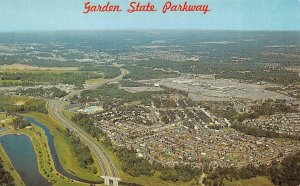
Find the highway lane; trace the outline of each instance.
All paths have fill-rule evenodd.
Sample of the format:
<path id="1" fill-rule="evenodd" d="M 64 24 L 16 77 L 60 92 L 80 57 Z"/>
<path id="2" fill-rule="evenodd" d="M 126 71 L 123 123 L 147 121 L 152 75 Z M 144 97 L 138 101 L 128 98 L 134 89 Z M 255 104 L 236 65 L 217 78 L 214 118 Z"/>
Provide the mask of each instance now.
<path id="1" fill-rule="evenodd" d="M 53 100 L 49 101 L 49 111 L 52 116 L 60 123 L 67 128 L 68 128 L 76 134 L 85 144 L 89 146 L 90 149 L 94 154 L 102 169 L 103 173 L 105 176 L 109 176 L 116 177 L 116 174 L 115 167 L 112 161 L 105 150 L 97 141 L 97 140 L 93 138 L 79 127 L 75 124 L 70 121 L 64 116 L 62 112 L 64 103 L 61 101 L 56 100 Z"/>
<path id="2" fill-rule="evenodd" d="M 103 172 L 104 176 L 109 176 L 116 177 L 116 172 L 115 167 L 112 161 L 103 146 L 98 143 L 96 139 L 93 138 L 82 129 L 78 126 L 66 118 L 63 114 L 63 106 L 68 103 L 65 101 L 61 101 L 63 100 L 67 100 L 73 96 L 75 95 L 79 95 L 82 90 L 78 90 L 74 90 L 66 96 L 61 100 L 49 100 L 49 113 L 61 124 L 65 127 L 68 128 L 76 134 L 85 144 L 89 146 L 90 150 L 93 152 L 99 163 Z M 125 75 L 129 73 L 130 72 L 125 69 L 124 69 L 119 66 L 115 65 L 116 67 L 120 68 L 121 74 L 118 76 L 112 79 L 108 79 L 100 83 L 87 87 L 83 90 L 93 90 L 100 86 L 104 84 L 112 83 L 116 83 L 122 80 Z"/>
<path id="3" fill-rule="evenodd" d="M 99 83 L 94 84 L 90 86 L 86 86 L 84 89 L 80 90 L 74 90 L 71 92 L 66 96 L 63 98 L 69 99 L 74 96 L 76 95 L 80 95 L 81 91 L 86 90 L 94 90 L 98 88 L 100 86 L 104 84 L 115 83 L 116 83 L 122 80 L 125 75 L 129 74 L 129 71 L 123 68 L 122 68 L 119 66 L 114 65 L 114 66 L 119 68 L 121 72 L 122 73 L 118 76 L 114 78 L 110 79 L 106 79 L 103 81 Z"/>

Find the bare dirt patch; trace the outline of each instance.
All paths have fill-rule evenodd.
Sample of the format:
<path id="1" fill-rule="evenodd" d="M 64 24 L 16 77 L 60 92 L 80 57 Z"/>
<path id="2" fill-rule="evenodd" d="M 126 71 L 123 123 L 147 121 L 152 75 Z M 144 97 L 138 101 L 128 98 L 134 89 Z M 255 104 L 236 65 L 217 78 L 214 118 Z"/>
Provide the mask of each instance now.
<path id="1" fill-rule="evenodd" d="M 43 71 L 74 71 L 78 70 L 78 67 L 39 67 L 33 66 L 22 64 L 13 64 L 9 65 L 2 65 L 0 66 L 0 70 L 26 70 Z"/>
<path id="2" fill-rule="evenodd" d="M 18 101 L 14 104 L 17 106 L 21 106 L 25 104 L 25 102 L 23 101 Z"/>

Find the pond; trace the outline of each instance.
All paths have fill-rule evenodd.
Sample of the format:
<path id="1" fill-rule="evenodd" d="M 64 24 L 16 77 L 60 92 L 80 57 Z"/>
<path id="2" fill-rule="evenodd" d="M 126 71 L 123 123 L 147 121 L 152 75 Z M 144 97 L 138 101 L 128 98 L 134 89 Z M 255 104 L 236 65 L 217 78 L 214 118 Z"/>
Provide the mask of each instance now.
<path id="1" fill-rule="evenodd" d="M 6 135 L 1 137 L 0 136 L 0 140 L 3 147 L 10 159 L 13 165 L 22 178 L 22 179 L 26 185 L 37 185 L 50 186 L 50 185 L 46 179 L 39 173 L 37 163 L 36 155 L 34 151 L 33 146 L 31 142 L 29 137 L 25 135 Z"/>
<path id="2" fill-rule="evenodd" d="M 12 163 L 24 181 L 26 185 L 41 185 L 46 186 L 50 185 L 46 179 L 42 177 L 38 170 L 37 163 L 36 155 L 29 137 L 25 135 L 16 135 L 10 134 L 12 135 L 7 135 L 0 137 L 1 143 L 4 149 L 12 162 Z M 100 181 L 100 177 L 98 182 L 82 179 L 76 176 L 71 173 L 64 170 L 59 160 L 55 147 L 54 142 L 54 138 L 51 134 L 49 128 L 37 121 L 31 117 L 27 117 L 27 120 L 31 123 L 41 128 L 45 133 L 47 137 L 50 150 L 54 163 L 55 169 L 61 174 L 68 178 L 81 182 L 92 184 L 103 183 L 103 181 Z"/>
<path id="3" fill-rule="evenodd" d="M 96 182 L 92 181 L 90 181 L 76 177 L 76 176 L 64 170 L 59 160 L 55 147 L 54 142 L 54 138 L 51 134 L 49 128 L 37 121 L 33 118 L 31 117 L 27 117 L 27 120 L 31 123 L 41 128 L 45 133 L 45 134 L 47 137 L 50 150 L 54 163 L 54 165 L 57 171 L 64 176 L 77 181 L 88 183 L 95 183 L 93 184 L 99 183 L 103 183 L 103 181 Z"/>

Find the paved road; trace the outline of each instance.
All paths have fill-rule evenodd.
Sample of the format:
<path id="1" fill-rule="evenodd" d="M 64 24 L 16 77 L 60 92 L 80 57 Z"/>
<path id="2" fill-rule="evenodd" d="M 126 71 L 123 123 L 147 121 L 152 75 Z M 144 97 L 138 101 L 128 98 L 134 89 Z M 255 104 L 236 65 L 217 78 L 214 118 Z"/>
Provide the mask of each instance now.
<path id="1" fill-rule="evenodd" d="M 129 73 L 129 71 L 125 69 L 120 67 L 121 66 L 115 66 L 119 68 L 120 68 L 121 74 L 118 76 L 112 79 L 106 79 L 103 81 L 99 83 L 94 84 L 90 86 L 86 86 L 84 89 L 80 90 L 74 90 L 71 92 L 64 98 L 69 99 L 75 95 L 80 95 L 81 91 L 86 90 L 94 90 L 100 86 L 104 84 L 112 83 L 116 83 L 122 80 L 125 75 Z M 63 97 L 62 99 L 64 99 Z"/>
<path id="2" fill-rule="evenodd" d="M 52 100 L 50 101 L 49 102 L 49 107 L 50 107 L 49 111 L 52 116 L 61 124 L 75 133 L 85 144 L 89 146 L 90 150 L 93 152 L 97 159 L 102 169 L 103 173 L 105 176 L 109 176 L 116 177 L 116 174 L 115 167 L 112 161 L 105 150 L 97 141 L 97 140 L 93 138 L 82 129 L 75 124 L 73 123 L 64 116 L 62 112 L 64 103 L 61 101 L 56 100 Z"/>
<path id="3" fill-rule="evenodd" d="M 67 103 L 67 102 L 60 100 L 50 100 L 49 103 L 49 113 L 61 124 L 75 133 L 85 144 L 89 146 L 90 150 L 93 152 L 97 159 L 102 169 L 104 177 L 105 176 L 109 176 L 116 177 L 116 174 L 115 167 L 107 152 L 105 151 L 104 147 L 99 144 L 96 139 L 93 138 L 82 129 L 67 118 L 63 115 L 63 108 Z M 123 68 L 119 67 L 121 71 L 121 74 L 115 78 L 106 80 L 98 84 L 95 84 L 83 90 L 91 90 L 95 89 L 103 84 L 110 83 L 114 83 L 118 82 L 123 79 L 124 75 L 128 74 L 129 72 Z M 64 100 L 66 100 L 72 96 L 77 95 L 79 95 L 82 90 L 76 90 L 67 95 Z"/>

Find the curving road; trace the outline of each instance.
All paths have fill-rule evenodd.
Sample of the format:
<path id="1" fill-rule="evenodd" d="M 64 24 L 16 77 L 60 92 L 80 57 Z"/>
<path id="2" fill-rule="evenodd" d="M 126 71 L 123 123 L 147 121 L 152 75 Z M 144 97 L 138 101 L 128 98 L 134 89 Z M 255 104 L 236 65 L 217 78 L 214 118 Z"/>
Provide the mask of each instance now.
<path id="1" fill-rule="evenodd" d="M 50 100 L 49 103 L 49 112 L 51 115 L 53 117 L 61 124 L 75 133 L 90 149 L 94 154 L 101 167 L 104 176 L 116 177 L 116 172 L 115 167 L 107 152 L 105 151 L 104 147 L 99 144 L 96 139 L 93 138 L 82 129 L 67 118 L 63 115 L 63 108 L 67 103 L 66 101 L 58 100 Z M 86 88 L 83 90 L 91 90 L 95 89 L 103 84 L 111 83 L 115 83 L 118 82 L 123 79 L 124 76 L 129 73 L 126 69 L 124 69 L 119 66 L 116 66 L 120 68 L 121 74 L 118 76 L 112 79 L 108 79 L 102 82 Z M 81 90 L 74 90 L 74 91 L 67 95 L 64 100 L 68 99 L 72 96 L 80 94 Z"/>
<path id="2" fill-rule="evenodd" d="M 82 129 L 75 124 L 73 123 L 62 114 L 64 102 L 55 100 L 51 100 L 50 102 L 49 100 L 49 113 L 61 124 L 72 131 L 87 145 L 88 145 L 90 149 L 94 154 L 102 169 L 104 176 L 109 176 L 116 177 L 116 174 L 115 167 L 112 161 L 105 150 L 104 147 L 99 144 L 96 139 L 93 138 Z"/>

